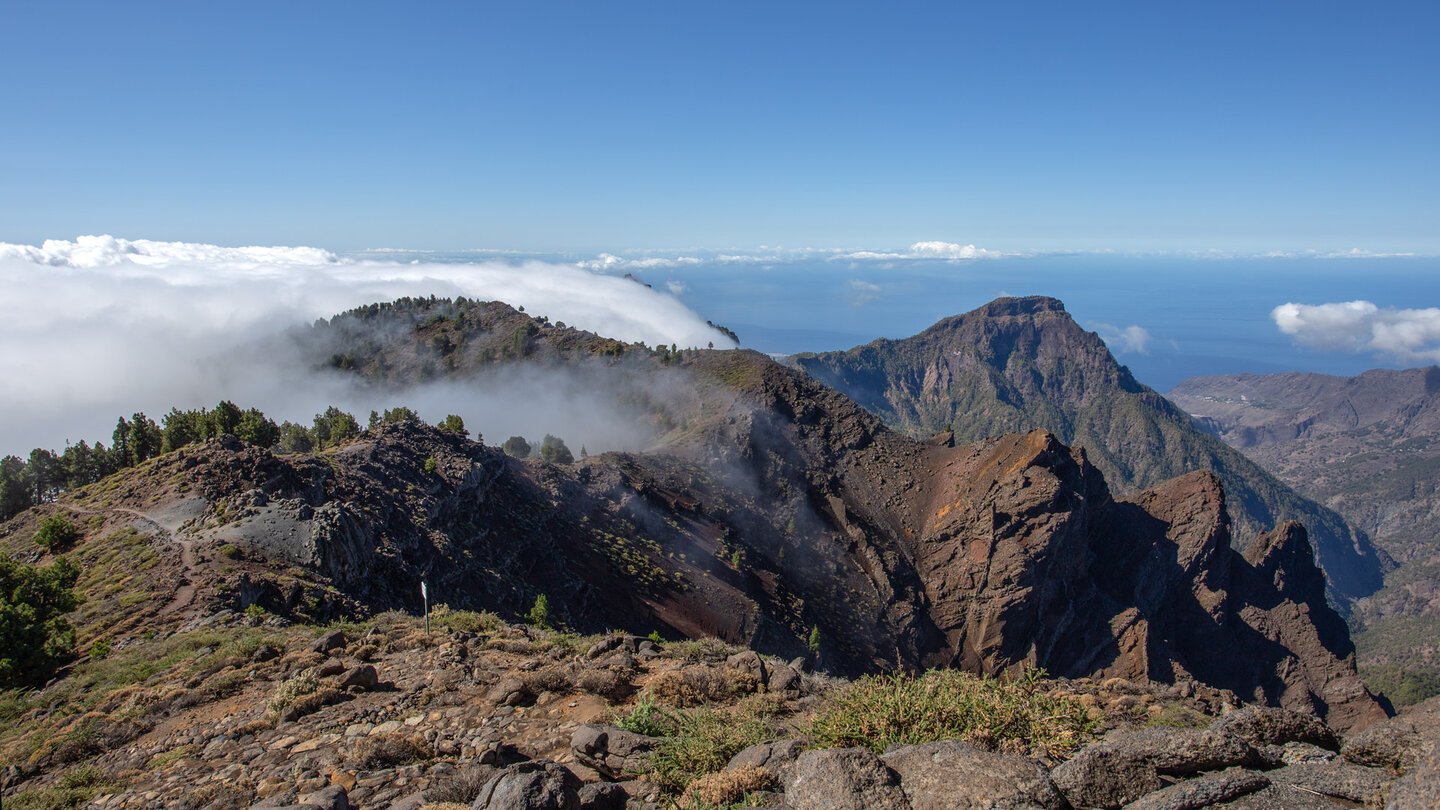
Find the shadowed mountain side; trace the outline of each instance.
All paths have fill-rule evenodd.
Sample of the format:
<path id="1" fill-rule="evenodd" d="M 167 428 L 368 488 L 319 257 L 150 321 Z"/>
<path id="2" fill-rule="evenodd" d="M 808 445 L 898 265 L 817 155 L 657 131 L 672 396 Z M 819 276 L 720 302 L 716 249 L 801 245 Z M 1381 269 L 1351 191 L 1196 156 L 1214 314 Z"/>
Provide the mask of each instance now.
<path id="1" fill-rule="evenodd" d="M 1003 436 L 960 447 L 921 443 L 892 432 L 848 398 L 755 352 L 699 352 L 678 366 L 705 405 L 668 450 L 639 454 L 608 453 L 565 465 L 508 458 L 498 450 L 413 422 L 383 424 L 320 456 L 272 454 L 223 437 L 123 472 L 124 484 L 66 496 L 98 509 L 190 515 L 175 537 L 192 542 L 201 561 L 189 575 L 206 598 L 238 609 L 257 602 L 273 612 L 324 616 L 420 606 L 419 581 L 427 579 L 432 600 L 519 616 L 545 593 L 553 616 L 576 630 L 624 629 L 687 636 L 712 634 L 784 656 L 805 655 L 811 628 L 818 628 L 821 663 L 846 673 L 952 664 L 991 674 L 1032 662 L 1059 674 L 1202 680 L 1250 696 L 1322 713 L 1342 727 L 1380 710 L 1356 679 L 1344 626 L 1328 606 L 1302 530 L 1287 526 L 1254 546 L 1269 551 L 1250 565 L 1231 550 L 1218 481 L 1200 473 L 1117 504 L 1085 455 L 1041 431 Z"/>
<path id="2" fill-rule="evenodd" d="M 1400 566 L 1386 574 L 1386 587 L 1359 602 L 1351 624 L 1365 628 L 1357 637 L 1363 664 L 1384 664 L 1440 670 L 1440 648 L 1435 641 L 1440 623 L 1440 470 L 1440 366 L 1402 370 L 1375 369 L 1353 377 L 1293 373 L 1196 377 L 1184 381 L 1167 395 L 1209 429 L 1291 486 L 1342 514 L 1351 524 L 1368 533 Z"/>
<path id="3" fill-rule="evenodd" d="M 1198 428 L 1184 412 L 1136 380 L 1111 355 L 1098 336 L 1080 328 L 1055 298 L 1000 299 L 965 315 L 949 318 L 908 339 L 877 341 L 842 352 L 797 355 L 792 361 L 820 382 L 841 391 L 897 429 L 914 436 L 929 436 L 948 429 L 960 443 L 1008 432 L 1042 429 L 1054 432 L 1063 442 L 1082 447 L 1118 492 L 1131 492 L 1198 469 L 1211 470 L 1224 482 L 1240 545 L 1247 546 L 1262 532 L 1289 518 L 1303 522 L 1316 540 L 1320 562 L 1337 592 L 1351 598 L 1366 596 L 1381 585 L 1382 561 L 1363 533 L 1353 531 L 1336 513 L 1297 494 L 1243 455 Z"/>

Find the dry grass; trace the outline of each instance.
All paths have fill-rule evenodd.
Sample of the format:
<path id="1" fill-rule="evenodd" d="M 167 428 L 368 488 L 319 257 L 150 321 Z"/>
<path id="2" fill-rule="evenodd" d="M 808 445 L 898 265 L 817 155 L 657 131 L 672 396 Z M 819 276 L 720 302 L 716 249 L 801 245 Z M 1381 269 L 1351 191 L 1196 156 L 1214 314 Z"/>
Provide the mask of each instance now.
<path id="1" fill-rule="evenodd" d="M 749 793 L 772 789 L 778 786 L 778 780 L 766 768 L 747 765 L 740 768 L 702 776 L 691 783 L 680 799 L 680 806 L 698 804 L 721 806 L 734 804 L 743 800 Z"/>
<path id="2" fill-rule="evenodd" d="M 352 756 L 353 761 L 364 768 L 372 770 L 397 767 L 431 759 L 432 753 L 429 747 L 421 737 L 407 735 L 397 732 L 362 738 L 357 744 Z"/>
<path id="3" fill-rule="evenodd" d="M 1076 702 L 1042 693 L 1042 673 L 1034 669 L 1019 677 L 1006 680 L 976 676 L 953 670 L 931 670 L 918 677 L 901 675 L 864 677 L 842 691 L 816 715 L 810 730 L 819 747 L 867 747 L 879 754 L 892 744 L 918 744 L 947 739 L 961 739 L 985 749 L 1021 753 L 1038 751 L 1062 755 L 1089 740 L 1100 723 Z"/>

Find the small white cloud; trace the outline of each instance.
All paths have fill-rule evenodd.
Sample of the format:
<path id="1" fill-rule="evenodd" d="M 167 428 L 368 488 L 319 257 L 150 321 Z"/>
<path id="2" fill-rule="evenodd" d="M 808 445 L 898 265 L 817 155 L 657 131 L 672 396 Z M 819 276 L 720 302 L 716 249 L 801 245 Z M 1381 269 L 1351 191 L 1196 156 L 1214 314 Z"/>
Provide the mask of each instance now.
<path id="1" fill-rule="evenodd" d="M 683 294 L 687 289 L 685 284 L 677 280 L 669 280 L 665 285 L 667 290 L 673 295 L 678 296 Z"/>
<path id="2" fill-rule="evenodd" d="M 999 257 L 1005 254 L 976 247 L 974 244 L 962 244 L 939 241 L 923 241 L 914 243 L 905 252 L 858 251 L 838 254 L 834 258 L 859 261 L 885 261 L 907 259 L 939 259 L 957 261 Z"/>
<path id="3" fill-rule="evenodd" d="M 594 259 L 577 262 L 578 267 L 588 270 L 602 272 L 660 269 L 698 265 L 705 262 L 702 258 L 689 256 L 663 257 L 625 258 L 607 253 L 601 253 Z"/>
<path id="4" fill-rule="evenodd" d="M 995 255 L 990 251 L 978 248 L 973 244 L 962 245 L 938 241 L 915 242 L 910 249 L 910 253 L 915 256 L 927 258 L 962 259 L 974 259 Z"/>
<path id="5" fill-rule="evenodd" d="M 1148 355 L 1148 345 L 1151 339 L 1150 333 L 1144 328 L 1138 325 L 1131 325 L 1122 328 L 1111 324 L 1103 323 L 1090 324 L 1109 347 L 1118 354 L 1133 353 Z"/>
<path id="6" fill-rule="evenodd" d="M 846 282 L 846 286 L 850 292 L 847 299 L 851 306 L 858 307 L 877 299 L 879 294 L 882 290 L 882 286 L 866 281 L 853 279 Z"/>
<path id="7" fill-rule="evenodd" d="M 1412 309 L 1381 308 L 1369 301 L 1355 301 L 1312 305 L 1285 303 L 1272 310 L 1271 316 L 1279 329 L 1302 345 L 1317 349 L 1355 353 L 1373 352 L 1392 356 L 1404 361 L 1440 362 L 1440 308 Z"/>

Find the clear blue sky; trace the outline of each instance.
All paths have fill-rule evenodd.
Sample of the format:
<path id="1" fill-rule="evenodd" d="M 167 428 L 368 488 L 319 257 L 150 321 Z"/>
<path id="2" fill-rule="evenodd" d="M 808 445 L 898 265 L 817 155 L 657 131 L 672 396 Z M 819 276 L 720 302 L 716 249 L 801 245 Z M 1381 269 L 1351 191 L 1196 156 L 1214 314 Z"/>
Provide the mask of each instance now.
<path id="1" fill-rule="evenodd" d="M 883 248 L 945 239 L 997 250 L 1350 249 L 1440 253 L 1440 12 L 1436 3 L 753 3 L 639 2 L 393 3 L 17 2 L 0 7 L 0 241 L 30 243 L 88 233 L 226 244 L 307 244 L 338 250 L 384 247 L 569 251 L 768 245 Z"/>

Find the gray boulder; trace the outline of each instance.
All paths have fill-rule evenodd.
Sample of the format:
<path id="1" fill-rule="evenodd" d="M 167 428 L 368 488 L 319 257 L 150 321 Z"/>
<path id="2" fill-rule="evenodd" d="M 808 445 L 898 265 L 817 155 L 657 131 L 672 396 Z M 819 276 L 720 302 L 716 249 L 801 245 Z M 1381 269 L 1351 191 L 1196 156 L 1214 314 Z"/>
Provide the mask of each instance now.
<path id="1" fill-rule="evenodd" d="M 1396 783 L 1390 795 L 1386 810 L 1433 810 L 1440 807 L 1440 750 L 1433 750 L 1423 758 Z"/>
<path id="2" fill-rule="evenodd" d="M 347 670 L 340 678 L 337 685 L 341 688 L 347 689 L 353 687 L 368 691 L 374 690 L 379 684 L 378 672 L 374 666 L 369 664 L 364 665 Z"/>
<path id="3" fill-rule="evenodd" d="M 1258 753 L 1247 743 L 1235 736 L 1210 729 L 1149 728 L 1115 734 L 1088 746 L 1052 771 L 1051 776 L 1069 802 L 1080 807 L 1117 808 L 1165 786 L 1161 776 L 1184 776 L 1261 761 Z"/>
<path id="4" fill-rule="evenodd" d="M 1267 745 L 1281 745 L 1294 742 L 1306 743 L 1337 752 L 1341 746 L 1334 734 L 1319 718 L 1281 708 L 1253 705 L 1220 717 L 1209 726 L 1210 730 L 1235 736 L 1256 747 Z"/>
<path id="5" fill-rule="evenodd" d="M 802 743 L 796 739 L 788 739 L 761 743 L 747 747 L 735 755 L 725 766 L 725 770 L 732 770 L 748 766 L 765 768 L 779 780 L 784 783 L 793 772 L 796 761 L 803 750 Z"/>
<path id="6" fill-rule="evenodd" d="M 300 804 L 314 806 L 326 810 L 352 810 L 353 807 L 348 800 L 348 794 L 342 786 L 332 785 L 300 797 Z"/>
<path id="7" fill-rule="evenodd" d="M 571 738 L 571 750 L 576 760 L 598 772 L 609 779 L 615 780 L 645 770 L 649 759 L 658 741 L 654 738 L 627 731 L 616 726 L 591 724 L 585 724 L 576 729 Z"/>
<path id="8" fill-rule="evenodd" d="M 1440 744 L 1440 697 L 1433 697 L 1388 720 L 1373 724 L 1347 738 L 1341 752 L 1343 757 L 1354 764 L 1405 771 L 1413 767 Z"/>
<path id="9" fill-rule="evenodd" d="M 580 810 L 581 804 L 578 792 L 582 785 L 578 777 L 559 764 L 545 760 L 534 760 L 508 766 L 489 780 L 471 805 L 471 810 Z"/>
<path id="10" fill-rule="evenodd" d="M 1023 756 L 988 752 L 957 739 L 892 749 L 881 756 L 880 760 L 899 776 L 901 787 L 913 810 L 1065 810 L 1067 803 L 1045 769 L 1037 763 Z"/>
<path id="11" fill-rule="evenodd" d="M 1125 806 L 1125 810 L 1195 810 L 1237 798 L 1260 790 L 1271 784 L 1264 774 L 1232 767 L 1222 772 L 1207 775 L 1177 783 L 1159 791 L 1151 793 Z"/>
<path id="12" fill-rule="evenodd" d="M 900 785 L 898 776 L 871 751 L 861 748 L 804 751 L 799 757 L 789 779 L 784 782 L 786 803 L 795 810 L 909 810 L 909 803 Z"/>
<path id="13" fill-rule="evenodd" d="M 788 699 L 799 698 L 801 691 L 802 677 L 798 671 L 788 664 L 780 663 L 771 663 L 769 667 L 769 674 L 767 687 L 768 691 L 779 694 Z"/>
<path id="14" fill-rule="evenodd" d="M 1312 763 L 1291 765 L 1268 773 L 1268 777 L 1273 784 L 1293 786 L 1324 795 L 1362 804 L 1384 794 L 1395 781 L 1395 775 L 1387 770 L 1354 765 L 1338 761 L 1325 763 Z"/>
<path id="15" fill-rule="evenodd" d="M 348 644 L 347 639 L 343 631 L 336 629 L 325 633 L 312 643 L 310 648 L 312 652 L 326 654 L 338 649 L 342 649 Z"/>

